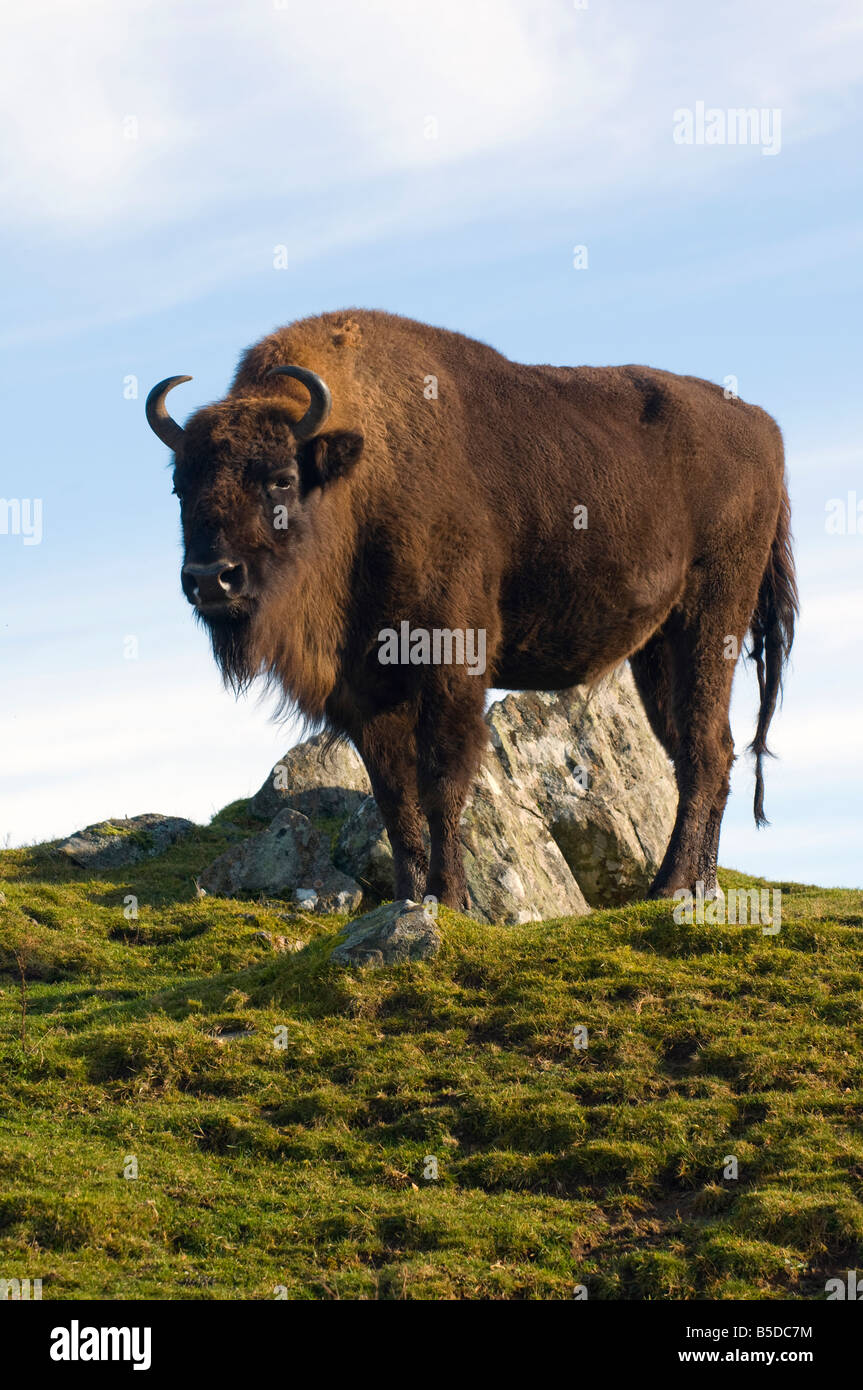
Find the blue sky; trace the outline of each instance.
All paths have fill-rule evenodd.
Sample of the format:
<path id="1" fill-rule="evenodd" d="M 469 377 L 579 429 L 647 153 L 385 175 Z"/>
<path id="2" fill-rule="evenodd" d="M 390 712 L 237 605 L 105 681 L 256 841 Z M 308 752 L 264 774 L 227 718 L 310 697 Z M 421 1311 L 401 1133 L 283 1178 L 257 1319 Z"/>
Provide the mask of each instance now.
<path id="1" fill-rule="evenodd" d="M 145 426 L 142 403 L 151 383 L 173 372 L 195 377 L 173 397 L 178 416 L 223 393 L 241 349 L 276 326 L 306 314 L 353 305 L 385 308 L 474 334 L 519 360 L 598 364 L 638 361 L 724 381 L 775 414 L 786 436 L 803 612 L 766 790 L 771 829 L 756 833 L 751 817 L 752 767 L 740 756 L 723 833 L 721 861 L 757 874 L 861 885 L 863 532 L 827 533 L 827 503 L 863 491 L 861 360 L 863 11 L 853 0 L 730 2 L 721 7 L 590 0 L 586 9 L 562 0 L 401 0 L 205 3 L 16 0 L 0 18 L 0 243 L 4 310 L 0 336 L 5 393 L 2 497 L 43 500 L 42 543 L 2 534 L 0 839 L 14 844 L 61 834 L 104 816 L 155 810 L 201 818 L 257 787 L 294 734 L 269 722 L 266 704 L 227 696 L 179 590 L 178 519 L 163 448 Z M 675 143 L 675 112 L 701 103 L 724 112 L 741 107 L 780 113 L 780 146 Z M 755 728 L 755 677 L 744 667 L 736 680 L 732 725 L 740 754 Z M 573 246 L 587 246 L 588 268 L 573 269 Z"/>

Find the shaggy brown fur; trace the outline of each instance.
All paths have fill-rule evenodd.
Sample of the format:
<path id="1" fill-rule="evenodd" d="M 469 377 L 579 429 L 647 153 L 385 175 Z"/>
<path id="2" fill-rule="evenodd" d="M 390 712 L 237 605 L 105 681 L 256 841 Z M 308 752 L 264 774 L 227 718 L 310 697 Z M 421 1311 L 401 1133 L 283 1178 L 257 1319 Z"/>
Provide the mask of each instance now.
<path id="1" fill-rule="evenodd" d="M 399 897 L 432 894 L 456 908 L 468 904 L 459 840 L 459 818 L 487 736 L 483 716 L 486 687 L 554 690 L 590 682 L 629 657 L 652 727 L 674 762 L 679 790 L 677 822 L 651 892 L 665 896 L 702 878 L 711 890 L 733 751 L 728 712 L 737 652 L 750 631 L 762 694 L 754 751 L 757 756 L 756 817 L 763 820 L 762 755 L 794 627 L 796 597 L 781 435 L 772 417 L 705 381 L 640 366 L 566 368 L 515 364 L 476 340 L 385 313 L 353 310 L 303 320 L 274 332 L 245 353 L 228 396 L 191 417 L 176 459 L 187 561 L 243 560 L 248 592 L 206 619 L 222 671 L 235 686 L 267 674 L 306 717 L 352 739 L 363 757 L 393 845 Z M 381 665 L 378 634 L 405 621 L 415 628 L 485 630 L 488 668 L 482 677 L 459 665 Z M 284 363 L 312 368 L 332 390 L 333 412 L 321 434 L 298 445 L 291 429 L 309 404 L 306 389 L 289 378 L 264 379 L 269 368 Z M 273 529 L 273 495 L 288 500 L 288 530 Z M 576 506 L 587 508 L 587 529 L 573 527 Z M 430 864 L 423 843 L 423 821 L 430 830 Z M 272 494 L 273 476 L 286 486 Z"/>

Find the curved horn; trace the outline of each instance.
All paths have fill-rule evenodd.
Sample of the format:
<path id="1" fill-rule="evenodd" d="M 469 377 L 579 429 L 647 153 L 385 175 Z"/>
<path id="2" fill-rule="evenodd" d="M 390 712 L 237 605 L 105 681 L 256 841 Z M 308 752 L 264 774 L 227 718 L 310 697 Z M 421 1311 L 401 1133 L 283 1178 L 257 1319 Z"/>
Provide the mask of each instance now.
<path id="1" fill-rule="evenodd" d="M 167 411 L 164 398 L 176 385 L 193 379 L 189 376 L 178 375 L 161 380 L 148 394 L 145 408 L 147 420 L 151 428 L 163 443 L 176 452 L 183 442 L 184 430 L 172 418 Z"/>
<path id="2" fill-rule="evenodd" d="M 321 378 L 310 370 L 295 365 L 274 367 L 266 373 L 267 378 L 278 375 L 290 377 L 297 380 L 306 387 L 311 397 L 311 403 L 307 412 L 292 428 L 297 441 L 307 439 L 321 427 L 329 415 L 332 408 L 331 392 Z"/>

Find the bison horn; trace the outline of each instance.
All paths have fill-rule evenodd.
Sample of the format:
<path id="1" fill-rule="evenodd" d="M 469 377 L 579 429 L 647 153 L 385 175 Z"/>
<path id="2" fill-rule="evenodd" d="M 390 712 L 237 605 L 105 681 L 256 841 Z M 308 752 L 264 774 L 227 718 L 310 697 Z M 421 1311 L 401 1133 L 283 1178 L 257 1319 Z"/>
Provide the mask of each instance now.
<path id="1" fill-rule="evenodd" d="M 176 385 L 193 379 L 188 376 L 179 375 L 163 379 L 150 391 L 146 401 L 146 418 L 151 428 L 160 440 L 175 452 L 180 448 L 184 434 L 183 428 L 174 421 L 167 411 L 164 398 Z"/>
<path id="2" fill-rule="evenodd" d="M 332 406 L 331 394 L 327 386 L 317 374 L 300 366 L 290 365 L 274 367 L 266 373 L 267 377 L 282 375 L 298 380 L 309 391 L 311 403 L 305 415 L 293 427 L 294 436 L 299 440 L 307 439 L 321 427 L 330 413 Z"/>

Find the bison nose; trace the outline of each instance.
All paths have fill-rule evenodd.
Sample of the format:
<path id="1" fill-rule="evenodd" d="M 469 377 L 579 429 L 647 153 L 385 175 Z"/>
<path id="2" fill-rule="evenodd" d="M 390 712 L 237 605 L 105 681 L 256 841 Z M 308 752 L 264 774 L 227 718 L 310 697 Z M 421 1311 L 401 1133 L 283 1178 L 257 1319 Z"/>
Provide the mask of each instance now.
<path id="1" fill-rule="evenodd" d="M 187 598 L 198 607 L 227 601 L 243 596 L 247 587 L 247 573 L 244 563 L 225 559 L 220 559 L 208 564 L 185 563 L 182 573 L 182 585 Z"/>

